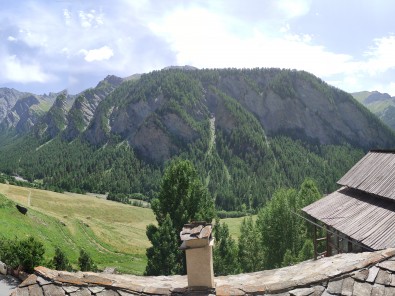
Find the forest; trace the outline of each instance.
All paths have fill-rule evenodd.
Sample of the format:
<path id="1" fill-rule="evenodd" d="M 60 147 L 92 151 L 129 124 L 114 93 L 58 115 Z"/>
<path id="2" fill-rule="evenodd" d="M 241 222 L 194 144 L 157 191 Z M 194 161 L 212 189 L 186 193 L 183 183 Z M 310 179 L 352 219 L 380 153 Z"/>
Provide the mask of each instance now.
<path id="1" fill-rule="evenodd" d="M 108 194 L 109 199 L 127 203 L 137 200 L 148 202 L 158 196 L 161 176 L 167 164 L 176 158 L 190 160 L 196 168 L 199 178 L 208 189 L 221 218 L 254 213 L 270 199 L 278 188 L 296 188 L 307 178 L 314 179 L 321 193 L 329 193 L 337 188 L 336 181 L 371 148 L 389 148 L 395 141 L 394 133 L 348 94 L 330 86 L 315 76 L 303 71 L 272 69 L 215 69 L 211 70 L 163 70 L 145 74 L 136 80 L 129 80 L 111 87 L 109 94 L 99 102 L 98 93 L 103 93 L 109 82 L 101 83 L 97 87 L 81 93 L 69 111 L 65 106 L 65 96 L 61 94 L 50 109 L 28 133 L 19 133 L 12 129 L 0 131 L 0 172 L 23 177 L 36 186 L 54 191 L 89 192 Z M 90 102 L 93 112 L 90 118 L 83 107 Z"/>

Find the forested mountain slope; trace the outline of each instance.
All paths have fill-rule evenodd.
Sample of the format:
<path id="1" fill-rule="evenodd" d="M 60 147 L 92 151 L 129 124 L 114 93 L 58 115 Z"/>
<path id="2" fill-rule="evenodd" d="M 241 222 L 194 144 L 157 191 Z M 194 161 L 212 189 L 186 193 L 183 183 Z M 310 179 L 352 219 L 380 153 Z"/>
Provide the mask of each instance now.
<path id="1" fill-rule="evenodd" d="M 63 108 L 64 97 L 59 96 L 51 109 L 33 128 L 34 132 L 11 138 L 3 138 L 0 145 L 0 171 L 19 174 L 31 180 L 41 180 L 46 186 L 78 191 L 110 192 L 111 197 L 120 200 L 127 200 L 130 196 L 149 199 L 155 196 L 163 167 L 167 161 L 174 157 L 188 158 L 193 161 L 216 201 L 217 208 L 228 210 L 243 210 L 257 207 L 270 197 L 276 188 L 300 185 L 305 177 L 315 178 L 322 192 L 334 190 L 336 180 L 350 168 L 363 154 L 363 150 L 375 148 L 390 148 L 395 146 L 395 137 L 393 132 L 350 95 L 327 84 L 309 73 L 297 71 L 273 69 L 242 69 L 204 70 L 171 68 L 150 73 L 133 80 L 107 79 L 102 96 L 96 95 L 101 85 L 85 92 L 76 99 L 71 109 Z"/>

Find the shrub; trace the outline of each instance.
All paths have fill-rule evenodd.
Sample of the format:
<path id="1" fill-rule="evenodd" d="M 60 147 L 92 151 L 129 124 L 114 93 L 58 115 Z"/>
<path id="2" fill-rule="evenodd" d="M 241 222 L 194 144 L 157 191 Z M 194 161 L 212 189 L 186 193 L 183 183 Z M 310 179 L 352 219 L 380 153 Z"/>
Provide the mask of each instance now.
<path id="1" fill-rule="evenodd" d="M 93 261 L 88 253 L 83 249 L 80 250 L 80 255 L 78 259 L 78 261 L 79 267 L 81 271 L 97 271 L 97 267 L 95 263 Z"/>

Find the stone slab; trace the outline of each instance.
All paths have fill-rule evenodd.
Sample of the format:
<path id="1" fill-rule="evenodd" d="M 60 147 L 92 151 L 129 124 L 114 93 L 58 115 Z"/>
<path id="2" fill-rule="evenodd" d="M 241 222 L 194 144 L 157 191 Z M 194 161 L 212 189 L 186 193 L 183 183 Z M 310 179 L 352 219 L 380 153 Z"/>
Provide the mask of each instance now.
<path id="1" fill-rule="evenodd" d="M 289 294 L 293 296 L 307 296 L 311 295 L 315 292 L 314 288 L 298 288 L 300 289 L 296 289 L 289 291 Z"/>
<path id="2" fill-rule="evenodd" d="M 37 284 L 32 285 L 28 286 L 29 294 L 30 295 L 38 296 L 42 296 L 44 295 L 43 292 L 42 288 Z"/>
<path id="3" fill-rule="evenodd" d="M 229 285 L 223 285 L 225 286 L 220 286 L 216 288 L 216 295 L 219 296 L 241 296 L 245 295 L 244 291 L 241 290 Z"/>
<path id="4" fill-rule="evenodd" d="M 385 286 L 383 285 L 374 284 L 372 289 L 371 296 L 385 296 Z"/>
<path id="5" fill-rule="evenodd" d="M 369 274 L 366 280 L 367 282 L 374 283 L 378 273 L 381 270 L 376 266 L 374 266 L 369 269 Z"/>
<path id="6" fill-rule="evenodd" d="M 343 279 L 341 279 L 337 280 L 329 281 L 327 289 L 328 292 L 332 294 L 340 294 L 342 291 Z"/>
<path id="7" fill-rule="evenodd" d="M 27 279 L 22 282 L 19 286 L 20 287 L 31 286 L 29 285 L 37 284 L 37 276 L 35 274 L 31 274 Z"/>
<path id="8" fill-rule="evenodd" d="M 65 296 L 66 294 L 64 290 L 59 286 L 52 284 L 48 284 L 50 285 L 46 285 L 42 286 L 43 291 L 45 296 Z"/>
<path id="9" fill-rule="evenodd" d="M 85 287 L 80 289 L 79 290 L 69 294 L 71 295 L 69 296 L 90 296 L 92 295 L 90 291 Z"/>
<path id="10" fill-rule="evenodd" d="M 388 271 L 384 270 L 380 270 L 378 273 L 378 274 L 375 281 L 378 284 L 385 285 L 389 285 L 391 282 L 391 275 Z"/>
<path id="11" fill-rule="evenodd" d="M 342 295 L 347 296 L 351 296 L 353 295 L 354 279 L 350 277 L 344 279 L 342 287 Z"/>
<path id="12" fill-rule="evenodd" d="M 366 296 L 370 296 L 371 295 L 372 285 L 371 285 L 368 283 L 361 283 L 357 281 L 355 281 L 353 290 L 353 294 L 352 295 Z"/>

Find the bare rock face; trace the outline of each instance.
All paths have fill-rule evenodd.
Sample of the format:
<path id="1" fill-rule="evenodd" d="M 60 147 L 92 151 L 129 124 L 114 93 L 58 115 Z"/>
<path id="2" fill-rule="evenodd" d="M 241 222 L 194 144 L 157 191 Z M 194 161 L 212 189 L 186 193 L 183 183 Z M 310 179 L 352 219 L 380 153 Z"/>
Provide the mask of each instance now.
<path id="1" fill-rule="evenodd" d="M 10 129 L 13 128 L 19 133 L 27 132 L 32 128 L 39 118 L 39 114 L 32 109 L 32 106 L 40 104 L 40 102 L 36 96 L 32 95 L 21 99 L 17 101 L 13 108 L 9 111 L 7 115 L 4 119 L 2 123 L 2 128 Z"/>

